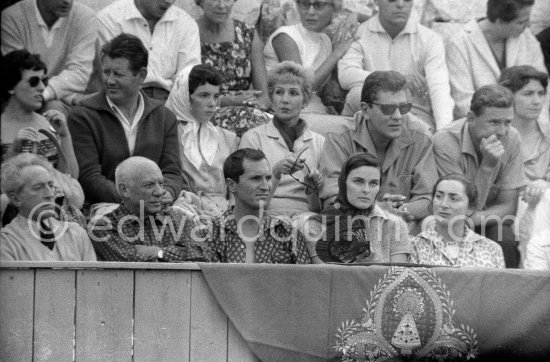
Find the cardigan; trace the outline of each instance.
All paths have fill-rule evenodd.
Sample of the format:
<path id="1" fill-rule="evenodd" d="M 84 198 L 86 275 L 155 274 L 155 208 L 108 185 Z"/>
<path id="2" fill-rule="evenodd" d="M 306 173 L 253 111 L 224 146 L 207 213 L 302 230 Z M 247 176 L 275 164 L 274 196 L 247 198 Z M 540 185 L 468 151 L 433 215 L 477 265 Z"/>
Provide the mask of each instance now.
<path id="1" fill-rule="evenodd" d="M 130 157 L 130 153 L 125 133 L 122 125 L 109 106 L 103 91 L 73 108 L 69 115 L 68 124 L 80 170 L 79 180 L 85 193 L 86 199 L 89 203 L 106 202 L 113 202 L 117 203 L 121 201 L 115 185 L 115 169 L 121 162 Z M 176 200 L 184 184 L 180 163 L 177 123 L 175 116 L 159 102 L 152 99 L 142 94 L 144 102 L 144 111 L 139 124 L 133 156 L 142 156 L 150 159 L 157 163 L 161 170 L 164 177 L 164 186 Z"/>
<path id="2" fill-rule="evenodd" d="M 49 84 L 47 89 L 52 89 L 58 99 L 62 99 L 69 105 L 76 94 L 84 92 L 92 72 L 92 65 L 95 54 L 95 44 L 97 37 L 97 19 L 94 11 L 88 7 L 78 2 L 74 2 L 68 17 L 58 19 L 59 27 L 55 32 L 51 47 L 47 46 L 37 20 L 36 0 L 23 0 L 7 8 L 2 12 L 1 21 L 1 51 L 3 55 L 18 49 L 26 49 L 31 53 L 40 54 L 41 59 L 48 67 Z"/>

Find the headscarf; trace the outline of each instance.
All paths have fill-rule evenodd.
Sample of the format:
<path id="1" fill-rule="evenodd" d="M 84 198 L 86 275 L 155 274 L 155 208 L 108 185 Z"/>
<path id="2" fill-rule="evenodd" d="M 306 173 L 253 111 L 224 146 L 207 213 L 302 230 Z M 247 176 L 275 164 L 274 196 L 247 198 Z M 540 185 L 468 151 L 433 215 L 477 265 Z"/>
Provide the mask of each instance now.
<path id="1" fill-rule="evenodd" d="M 180 136 L 180 150 L 182 158 L 185 157 L 194 165 L 196 169 L 200 169 L 201 164 L 203 161 L 211 166 L 214 160 L 218 147 L 219 130 L 210 122 L 200 122 L 193 117 L 191 110 L 189 88 L 189 84 L 188 80 L 193 66 L 188 66 L 179 73 L 172 90 L 166 102 L 166 107 L 174 113 L 179 122 L 178 127 L 178 132 Z"/>
<path id="2" fill-rule="evenodd" d="M 370 249 L 370 242 L 367 231 L 368 226 L 366 222 L 375 206 L 375 201 L 369 209 L 358 209 L 349 203 L 347 196 L 347 192 L 346 181 L 350 172 L 354 169 L 363 166 L 367 166 L 367 162 L 372 163 L 374 160 L 378 164 L 377 160 L 367 153 L 360 153 L 352 156 L 346 161 L 342 167 L 338 180 L 339 192 L 334 204 L 314 218 L 315 221 L 326 224 L 326 232 L 323 238 L 317 242 L 316 250 L 319 258 L 325 262 L 341 262 L 346 263 L 353 262 L 357 256 Z M 352 225 L 350 225 L 352 218 L 355 218 Z M 359 166 L 355 163 L 360 161 Z"/>

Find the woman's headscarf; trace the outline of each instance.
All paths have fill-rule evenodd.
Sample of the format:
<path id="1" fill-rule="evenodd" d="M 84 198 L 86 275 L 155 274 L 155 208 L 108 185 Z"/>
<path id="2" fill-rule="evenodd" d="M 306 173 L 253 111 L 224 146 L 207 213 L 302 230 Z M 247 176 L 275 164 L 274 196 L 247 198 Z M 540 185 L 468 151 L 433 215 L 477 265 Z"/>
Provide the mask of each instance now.
<path id="1" fill-rule="evenodd" d="M 199 170 L 203 159 L 210 167 L 214 160 L 218 147 L 218 141 L 219 133 L 216 127 L 210 122 L 206 122 L 202 123 L 195 119 L 191 111 L 189 88 L 189 76 L 194 66 L 188 66 L 180 72 L 171 91 L 166 103 L 166 107 L 174 113 L 179 123 L 178 128 L 178 132 L 180 136 L 180 150 L 182 158 L 184 156 Z"/>
<path id="2" fill-rule="evenodd" d="M 357 256 L 370 249 L 370 242 L 368 239 L 366 231 L 367 226 L 365 222 L 375 206 L 375 200 L 371 207 L 367 209 L 358 209 L 349 203 L 347 196 L 347 192 L 346 181 L 351 171 L 357 168 L 364 166 L 380 168 L 380 164 L 376 158 L 366 153 L 360 153 L 350 157 L 343 165 L 338 180 L 338 184 L 339 188 L 338 195 L 333 205 L 328 209 L 321 212 L 314 220 L 326 224 L 326 232 L 323 238 L 317 242 L 316 250 L 319 258 L 325 262 L 353 262 Z M 349 225 L 352 218 L 355 218 L 352 225 Z"/>

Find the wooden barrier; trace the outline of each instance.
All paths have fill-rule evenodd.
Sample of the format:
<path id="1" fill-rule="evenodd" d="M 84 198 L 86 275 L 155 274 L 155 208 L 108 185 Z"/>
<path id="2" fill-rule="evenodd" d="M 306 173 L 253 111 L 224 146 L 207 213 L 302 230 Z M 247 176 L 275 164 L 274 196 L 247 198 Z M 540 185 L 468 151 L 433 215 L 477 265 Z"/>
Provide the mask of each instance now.
<path id="1" fill-rule="evenodd" d="M 220 307 L 210 291 L 197 264 L 129 263 L 62 262 L 52 263 L 4 262 L 0 266 L 0 357 L 1 361 L 163 361 L 258 361 Z"/>

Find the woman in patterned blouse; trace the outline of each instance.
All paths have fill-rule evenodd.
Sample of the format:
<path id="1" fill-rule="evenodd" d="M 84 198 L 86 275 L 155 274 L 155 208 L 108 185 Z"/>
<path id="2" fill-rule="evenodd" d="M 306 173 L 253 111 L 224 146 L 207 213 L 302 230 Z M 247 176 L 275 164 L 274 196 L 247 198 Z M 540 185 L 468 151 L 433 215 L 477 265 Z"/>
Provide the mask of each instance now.
<path id="1" fill-rule="evenodd" d="M 257 32 L 253 26 L 231 18 L 230 16 L 235 0 L 195 0 L 196 4 L 202 8 L 203 13 L 197 21 L 199 28 L 201 44 L 201 63 L 210 64 L 224 75 L 224 81 L 221 86 L 220 108 L 214 116 L 214 122 L 221 127 L 235 132 L 239 137 L 250 128 L 266 123 L 268 119 L 261 110 L 269 109 L 271 105 L 267 92 L 267 76 L 263 54 L 263 45 Z"/>
<path id="2" fill-rule="evenodd" d="M 477 196 L 477 187 L 462 175 L 452 174 L 440 178 L 434 187 L 433 196 L 433 216 L 426 219 L 423 225 L 423 232 L 411 239 L 412 246 L 411 261 L 415 263 L 449 266 L 459 266 L 494 268 L 505 268 L 503 253 L 501 247 L 495 242 L 477 234 L 468 227 L 467 221 L 475 211 Z"/>

